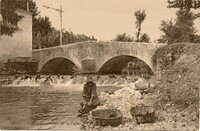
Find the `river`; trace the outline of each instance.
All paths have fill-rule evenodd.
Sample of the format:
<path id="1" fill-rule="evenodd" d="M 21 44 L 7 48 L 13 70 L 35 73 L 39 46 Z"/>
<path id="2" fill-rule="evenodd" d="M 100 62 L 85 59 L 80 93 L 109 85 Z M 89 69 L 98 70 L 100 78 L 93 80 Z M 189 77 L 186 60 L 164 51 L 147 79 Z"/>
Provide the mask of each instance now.
<path id="1" fill-rule="evenodd" d="M 4 86 L 0 85 L 0 129 L 58 129 L 80 129 L 81 119 L 77 117 L 78 113 L 77 111 L 80 107 L 79 103 L 80 103 L 82 99 L 81 94 L 83 84 L 79 85 L 75 85 L 49 86 Z M 109 90 L 116 90 L 121 87 L 109 86 L 98 86 L 98 92 L 100 95 L 101 91 Z"/>

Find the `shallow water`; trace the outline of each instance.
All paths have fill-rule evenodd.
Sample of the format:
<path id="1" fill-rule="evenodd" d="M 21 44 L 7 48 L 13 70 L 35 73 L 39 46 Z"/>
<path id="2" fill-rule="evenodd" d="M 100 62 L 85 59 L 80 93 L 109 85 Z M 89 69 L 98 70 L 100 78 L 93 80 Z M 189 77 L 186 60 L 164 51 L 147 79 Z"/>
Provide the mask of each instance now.
<path id="1" fill-rule="evenodd" d="M 81 95 L 81 90 L 82 86 L 76 87 L 78 86 L 58 87 L 51 86 L 39 87 L 14 87 L 10 86 L 8 87 L 0 87 L 0 129 L 79 129 L 81 122 L 80 118 L 76 117 L 78 114 L 77 110 L 80 108 L 79 102 L 82 100 Z M 98 87 L 98 91 L 107 90 L 116 90 L 118 87 Z"/>
<path id="2" fill-rule="evenodd" d="M 0 91 L 0 129 L 30 129 L 34 127 L 38 127 L 42 125 L 47 125 L 47 124 L 55 126 L 59 124 L 65 123 L 65 124 L 73 122 L 75 124 L 79 124 L 80 120 L 76 118 L 77 114 L 77 110 L 79 107 L 79 102 L 82 100 L 81 95 L 81 91 L 68 91 L 67 89 L 57 90 L 53 88 L 49 87 L 44 88 L 32 87 L 2 87 Z"/>

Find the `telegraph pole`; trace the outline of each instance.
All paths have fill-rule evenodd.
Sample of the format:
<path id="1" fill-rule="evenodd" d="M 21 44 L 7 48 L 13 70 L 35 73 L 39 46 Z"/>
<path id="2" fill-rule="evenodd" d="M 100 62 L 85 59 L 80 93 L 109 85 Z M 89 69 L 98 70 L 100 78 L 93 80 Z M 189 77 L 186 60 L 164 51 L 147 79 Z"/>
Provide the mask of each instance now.
<path id="1" fill-rule="evenodd" d="M 64 11 L 62 9 L 62 5 L 60 5 L 60 9 L 53 8 L 48 6 L 42 5 L 44 7 L 48 9 L 52 9 L 59 12 L 60 14 L 60 45 L 62 45 L 62 14 Z"/>
<path id="2" fill-rule="evenodd" d="M 60 5 L 60 45 L 62 45 L 62 5 Z"/>
<path id="3" fill-rule="evenodd" d="M 3 18 L 1 12 L 1 6 L 2 8 L 1 4 L 1 0 L 0 0 L 0 38 L 2 33 L 1 32 L 2 31 L 1 28 L 3 22 Z"/>

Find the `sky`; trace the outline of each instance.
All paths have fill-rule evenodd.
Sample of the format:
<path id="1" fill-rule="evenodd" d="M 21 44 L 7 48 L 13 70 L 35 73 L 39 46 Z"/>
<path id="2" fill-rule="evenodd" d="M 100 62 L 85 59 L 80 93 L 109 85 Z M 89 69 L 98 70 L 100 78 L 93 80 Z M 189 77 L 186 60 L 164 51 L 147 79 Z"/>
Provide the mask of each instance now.
<path id="1" fill-rule="evenodd" d="M 175 20 L 175 15 L 176 9 L 171 9 L 167 8 L 167 0 L 35 0 L 39 11 L 41 11 L 40 15 L 49 17 L 52 24 L 55 28 L 60 29 L 60 17 L 59 12 L 51 9 L 47 9 L 42 6 L 43 5 L 59 9 L 61 4 L 64 12 L 62 16 L 63 20 L 62 24 L 64 29 L 72 32 L 76 34 L 84 34 L 88 36 L 93 36 L 99 40 L 108 41 L 114 39 L 117 34 L 121 34 L 125 32 L 134 38 L 137 31 L 135 23 L 135 19 L 134 12 L 138 10 L 146 10 L 147 17 L 142 24 L 142 28 L 141 33 L 147 33 L 150 37 L 152 42 L 160 37 L 162 33 L 159 29 L 162 20 Z M 198 34 L 200 34 L 200 19 L 195 21 L 195 25 L 198 31 Z"/>

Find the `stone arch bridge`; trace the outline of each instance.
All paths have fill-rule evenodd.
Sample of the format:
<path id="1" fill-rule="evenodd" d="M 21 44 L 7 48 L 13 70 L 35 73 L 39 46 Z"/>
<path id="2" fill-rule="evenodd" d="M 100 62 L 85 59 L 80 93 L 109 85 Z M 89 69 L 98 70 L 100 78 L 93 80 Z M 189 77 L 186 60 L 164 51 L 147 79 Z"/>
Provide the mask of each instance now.
<path id="1" fill-rule="evenodd" d="M 100 72 L 100 73 L 108 71 L 112 68 L 112 70 L 118 69 L 126 65 L 130 61 L 135 58 L 137 58 L 145 62 L 153 72 L 155 72 L 155 68 L 152 63 L 152 57 L 157 49 L 160 47 L 165 46 L 165 44 L 151 43 L 147 43 L 125 42 L 100 42 L 88 41 L 84 42 L 76 43 L 49 48 L 33 50 L 33 58 L 39 61 L 38 71 L 48 73 L 53 72 L 58 73 L 62 72 L 65 74 L 72 74 L 74 67 L 75 67 L 80 71 L 84 73 Z"/>

